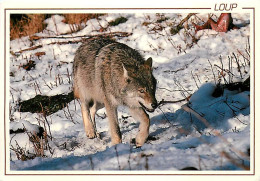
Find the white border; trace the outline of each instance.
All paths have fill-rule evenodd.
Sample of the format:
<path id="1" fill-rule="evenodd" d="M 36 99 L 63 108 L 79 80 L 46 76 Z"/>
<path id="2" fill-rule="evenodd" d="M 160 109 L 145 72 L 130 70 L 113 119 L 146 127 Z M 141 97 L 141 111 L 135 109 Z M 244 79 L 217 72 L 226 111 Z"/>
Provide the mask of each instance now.
<path id="1" fill-rule="evenodd" d="M 126 171 L 65 171 L 10 171 L 10 169 L 7 169 L 7 174 L 70 174 L 180 174 L 184 175 L 187 174 L 199 174 L 197 175 L 206 174 L 252 174 L 255 168 L 251 168 L 251 171 L 201 171 L 197 172 L 185 171 Z M 171 10 L 168 9 L 164 10 L 160 9 L 152 10 L 145 9 L 145 10 L 138 9 L 116 10 L 115 9 L 111 10 L 76 10 L 77 13 L 87 13 L 85 12 L 94 13 L 99 13 L 103 12 L 108 13 L 152 13 L 156 12 L 175 13 L 185 13 L 196 12 L 203 13 L 214 12 L 213 7 L 211 3 L 204 3 L 202 7 L 206 8 L 211 7 L 211 10 L 206 10 L 202 9 L 198 10 L 194 9 L 186 10 L 181 9 L 179 10 L 175 9 Z M 250 28 L 251 58 L 251 62 L 253 62 L 253 9 L 242 9 L 242 7 L 255 7 L 251 2 L 246 5 L 242 5 L 237 7 L 239 8 L 233 12 L 240 13 L 250 13 Z M 30 12 L 41 13 L 65 13 L 69 12 L 73 13 L 76 11 L 68 10 L 22 10 L 18 13 L 26 13 Z M 9 49 L 9 39 L 5 39 L 7 40 L 6 51 L 7 60 L 6 61 L 6 87 L 9 87 Z M 251 123 L 251 137 L 250 141 L 251 155 L 253 154 L 253 150 L 254 142 L 252 132 L 254 129 L 254 124 Z M 251 120 L 253 120 L 254 107 L 252 105 L 254 100 L 253 91 L 251 91 L 251 111 L 250 109 Z M 198 3 L 194 6 L 194 3 L 190 3 L 189 6 L 181 6 L 182 4 L 178 3 L 179 6 L 171 6 L 174 8 L 184 7 L 198 7 Z M 8 16 L 10 13 L 19 12 L 16 10 L 8 10 L 6 12 L 7 18 L 6 23 L 9 24 Z M 3 6 L 10 8 L 25 8 L 24 4 L 18 7 L 17 4 L 10 7 L 10 3 L 9 6 Z M 9 99 L 9 88 L 6 92 L 6 101 L 8 105 Z M 7 156 L 6 160 L 10 160 L 9 151 L 10 153 L 9 146 L 6 150 Z M 257 19 L 257 12 L 255 9 L 255 25 L 257 27 L 257 21 L 259 17 Z M 3 28 L 3 19 L 2 8 L 1 11 L 1 25 Z M 6 36 L 9 37 L 9 25 L 6 28 Z M 6 113 L 6 120 L 8 120 L 9 109 L 7 106 Z M 254 161 L 252 155 L 251 162 L 252 167 L 255 161 L 257 165 L 256 157 Z M 8 146 L 9 134 L 7 130 L 7 135 L 6 140 Z M 257 52 L 255 52 L 255 62 L 257 65 Z M 257 35 L 255 35 L 255 44 L 257 44 Z M 2 148 L 0 160 L 4 160 L 2 156 Z M 251 87 L 254 81 L 251 77 Z M 1 135 L 1 144 L 3 143 L 2 134 Z M 136 8 L 136 6 L 126 7 L 129 8 Z M 251 75 L 253 75 L 253 67 L 251 70 Z M 255 109 L 257 112 L 257 106 L 255 102 Z M 238 176 L 233 177 L 244 177 L 244 180 L 246 176 Z M 255 26 L 255 34 L 257 33 L 257 29 Z M 1 30 L 1 38 L 4 36 Z M 1 163 L 1 175 L 3 168 Z M 5 129 L 8 130 L 9 124 L 7 123 L 7 128 Z M 256 144 L 259 139 L 255 139 Z M 107 7 L 111 7 L 111 4 L 107 6 Z M 257 70 L 255 76 L 257 78 Z M 257 115 L 255 118 L 257 123 Z M 10 168 L 10 164 L 6 166 Z M 202 176 L 205 177 L 212 177 L 210 176 Z M 122 7 L 114 7 L 117 8 L 123 8 Z M 71 6 L 66 8 L 72 8 Z M 90 8 L 89 6 L 84 8 Z M 115 177 L 121 177 L 120 175 Z M 0 176 L 0 181 L 2 180 Z M 253 90 L 253 87 L 250 88 Z M 254 90 L 257 92 L 257 89 Z M 257 150 L 254 151 L 257 153 Z M 159 6 L 158 8 L 163 6 Z M 1 48 L 2 50 L 2 43 Z"/>

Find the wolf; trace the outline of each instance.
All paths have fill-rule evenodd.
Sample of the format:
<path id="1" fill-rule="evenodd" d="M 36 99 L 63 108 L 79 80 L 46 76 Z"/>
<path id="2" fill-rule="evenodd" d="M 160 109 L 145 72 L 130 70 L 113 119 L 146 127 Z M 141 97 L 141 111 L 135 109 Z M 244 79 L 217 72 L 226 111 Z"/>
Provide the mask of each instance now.
<path id="1" fill-rule="evenodd" d="M 139 130 L 135 140 L 137 146 L 139 147 L 143 145 L 147 139 L 149 134 L 150 119 L 146 111 L 153 112 L 156 108 L 158 104 L 155 96 L 156 88 L 156 80 L 152 73 L 152 57 L 145 60 L 139 52 L 122 43 L 117 42 L 113 40 L 105 38 L 97 38 L 99 39 L 86 40 L 77 50 L 75 54 L 73 66 L 73 77 L 74 81 L 73 86 L 74 92 L 74 96 L 80 100 L 81 104 L 81 109 L 86 135 L 90 138 L 98 137 L 95 120 L 95 114 L 98 109 L 105 107 L 109 122 L 109 127 L 112 145 L 121 143 L 122 139 L 119 126 L 117 114 L 117 107 L 121 105 L 128 107 L 129 111 L 133 118 L 140 121 Z"/>

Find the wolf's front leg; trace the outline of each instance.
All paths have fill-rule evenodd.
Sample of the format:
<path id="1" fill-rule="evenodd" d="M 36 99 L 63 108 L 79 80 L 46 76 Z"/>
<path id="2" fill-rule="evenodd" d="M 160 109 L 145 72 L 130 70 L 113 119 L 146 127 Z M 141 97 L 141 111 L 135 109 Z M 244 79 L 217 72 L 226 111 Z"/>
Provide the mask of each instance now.
<path id="1" fill-rule="evenodd" d="M 136 137 L 136 146 L 139 147 L 140 147 L 144 144 L 148 137 L 149 133 L 150 120 L 148 114 L 141 108 L 130 108 L 130 113 L 135 119 L 140 121 L 139 131 Z"/>
<path id="2" fill-rule="evenodd" d="M 118 123 L 117 111 L 117 107 L 113 106 L 109 101 L 105 100 L 104 102 L 108 117 L 109 121 L 109 124 L 111 136 L 111 141 L 113 145 L 121 143 L 121 134 L 120 129 Z"/>

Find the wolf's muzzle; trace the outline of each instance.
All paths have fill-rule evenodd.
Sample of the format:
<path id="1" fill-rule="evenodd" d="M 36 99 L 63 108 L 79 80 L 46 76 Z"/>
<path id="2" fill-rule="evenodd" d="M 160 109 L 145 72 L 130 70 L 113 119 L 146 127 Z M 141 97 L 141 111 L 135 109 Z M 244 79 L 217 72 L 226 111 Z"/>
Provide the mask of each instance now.
<path id="1" fill-rule="evenodd" d="M 158 105 L 157 102 L 152 103 L 151 105 L 153 109 L 156 109 Z"/>
<path id="2" fill-rule="evenodd" d="M 140 102 L 139 103 L 143 109 L 144 109 L 149 112 L 154 112 L 155 108 L 157 107 L 157 103 L 152 103 L 151 105 L 153 109 L 150 109 L 145 106 Z"/>

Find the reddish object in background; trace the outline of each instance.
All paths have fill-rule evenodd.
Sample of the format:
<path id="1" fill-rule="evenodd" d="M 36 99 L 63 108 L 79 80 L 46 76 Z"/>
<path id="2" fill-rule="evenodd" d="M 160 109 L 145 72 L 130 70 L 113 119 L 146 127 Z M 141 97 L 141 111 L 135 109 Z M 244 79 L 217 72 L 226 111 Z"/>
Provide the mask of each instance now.
<path id="1" fill-rule="evenodd" d="M 231 29 L 239 29 L 238 27 L 233 24 L 233 20 L 231 16 L 231 13 L 222 13 L 218 19 L 218 21 L 216 22 L 211 18 L 209 17 L 208 21 L 204 24 L 200 26 L 195 24 L 196 23 L 191 23 L 193 24 L 195 28 L 195 32 L 200 31 L 198 30 L 208 29 L 212 29 L 218 32 L 226 32 Z"/>

